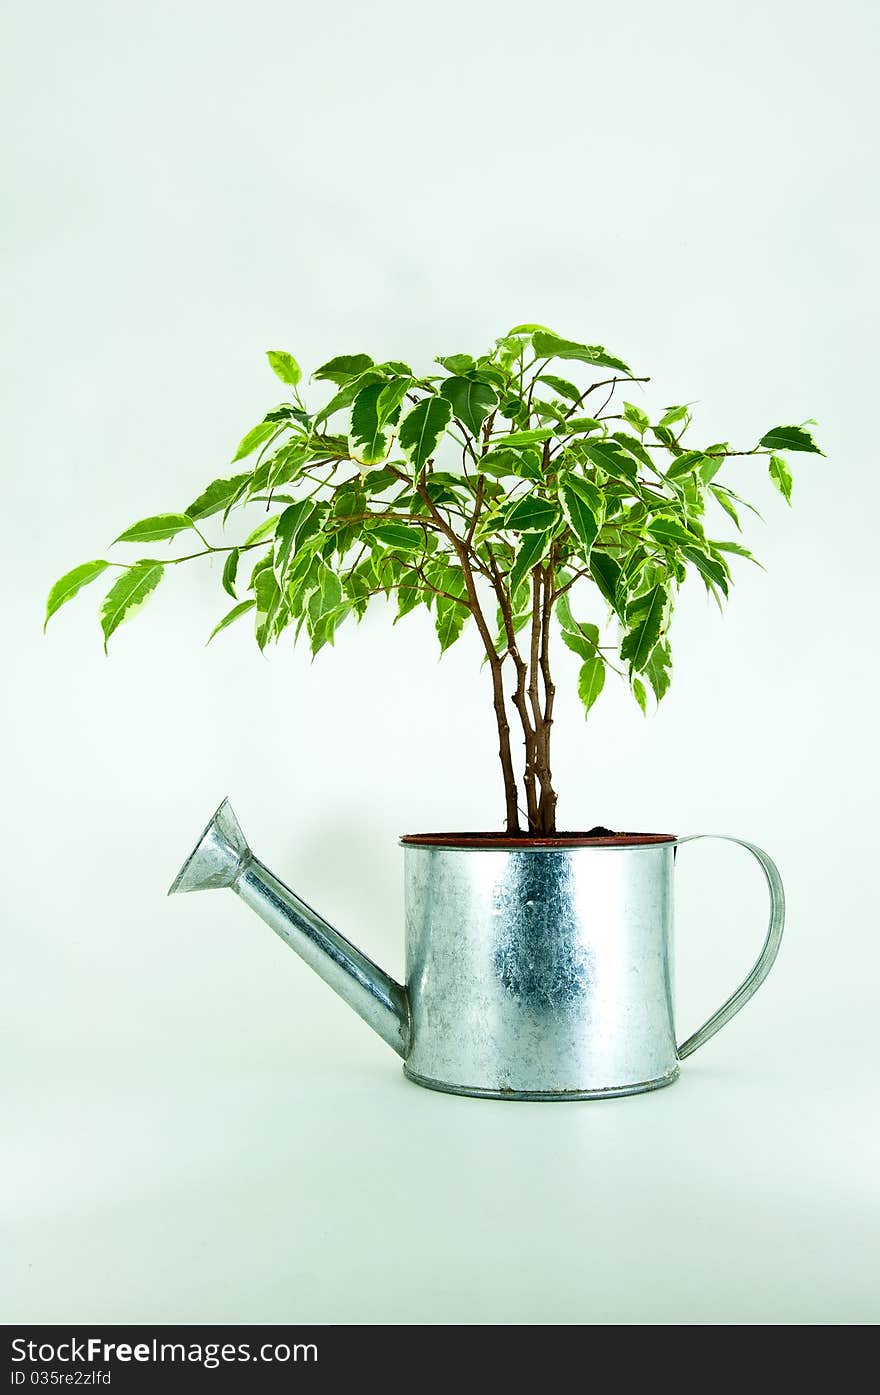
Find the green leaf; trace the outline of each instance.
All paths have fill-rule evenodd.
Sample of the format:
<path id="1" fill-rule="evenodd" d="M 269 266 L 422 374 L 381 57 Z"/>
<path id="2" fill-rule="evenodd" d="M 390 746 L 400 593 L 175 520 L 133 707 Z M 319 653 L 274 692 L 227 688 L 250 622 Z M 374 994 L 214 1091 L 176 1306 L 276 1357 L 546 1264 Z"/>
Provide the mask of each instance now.
<path id="1" fill-rule="evenodd" d="M 550 439 L 555 434 L 551 428 L 538 428 L 536 429 L 513 432 L 503 436 L 493 437 L 493 443 L 501 448 L 510 447 L 517 447 L 542 442 Z"/>
<path id="2" fill-rule="evenodd" d="M 600 529 L 604 510 L 602 496 L 599 490 L 588 481 L 572 474 L 567 474 L 559 490 L 559 494 L 565 516 L 570 526 L 582 545 L 584 558 L 588 557 L 593 544 Z"/>
<path id="3" fill-rule="evenodd" d="M 633 425 L 640 435 L 644 435 L 650 426 L 650 420 L 647 414 L 638 406 L 624 400 L 624 415 L 627 421 Z"/>
<path id="4" fill-rule="evenodd" d="M 299 534 L 296 551 L 286 567 L 284 578 L 284 589 L 293 613 L 297 615 L 301 613 L 311 587 L 313 570 L 321 561 L 315 558 L 324 540 L 324 534 L 317 531 L 307 538 Z M 271 566 L 274 560 L 270 555 L 266 560 Z M 305 526 L 311 526 L 314 521 L 314 516 Z"/>
<path id="5" fill-rule="evenodd" d="M 285 351 L 272 350 L 267 352 L 267 357 L 270 365 L 278 378 L 284 383 L 294 387 L 300 382 L 302 373 L 299 365 L 293 356 Z"/>
<path id="6" fill-rule="evenodd" d="M 667 479 L 672 480 L 682 477 L 702 468 L 706 460 L 704 453 L 696 450 L 684 452 L 675 458 L 665 473 Z M 719 460 L 718 467 L 724 462 Z"/>
<path id="7" fill-rule="evenodd" d="M 644 599 L 644 605 L 637 623 L 624 637 L 620 647 L 621 658 L 630 662 L 633 669 L 640 671 L 644 669 L 659 637 L 667 598 L 664 586 L 657 584 Z"/>
<path id="8" fill-rule="evenodd" d="M 518 459 L 517 452 L 500 449 L 489 452 L 479 459 L 479 469 L 482 474 L 496 479 L 500 479 L 517 473 L 516 466 Z"/>
<path id="9" fill-rule="evenodd" d="M 523 357 L 526 341 L 507 334 L 496 339 L 493 354 L 503 370 L 509 371 L 515 363 Z"/>
<path id="10" fill-rule="evenodd" d="M 333 538 L 333 545 L 340 558 L 344 557 L 352 544 L 361 534 L 364 516 L 367 512 L 365 492 L 356 481 L 350 481 L 336 490 L 332 505 L 332 512 L 328 534 Z"/>
<path id="11" fill-rule="evenodd" d="M 501 446 L 490 451 L 479 459 L 479 471 L 500 478 L 510 475 L 531 479 L 537 482 L 543 479 L 540 454 L 536 451 L 526 448 L 521 450 Z"/>
<path id="12" fill-rule="evenodd" d="M 584 441 L 579 447 L 591 462 L 598 466 L 609 474 L 627 479 L 631 483 L 636 483 L 638 471 L 638 463 L 619 443 L 611 441 Z"/>
<path id="13" fill-rule="evenodd" d="M 433 597 L 432 593 L 424 588 L 414 574 L 410 574 L 408 578 L 402 581 L 397 587 L 397 598 L 398 604 L 394 624 L 423 603 L 430 608 Z"/>
<path id="14" fill-rule="evenodd" d="M 563 641 L 569 649 L 583 659 L 594 657 L 596 653 L 596 646 L 590 643 L 588 638 L 581 634 L 578 629 L 569 629 L 561 628 L 560 633 Z"/>
<path id="15" fill-rule="evenodd" d="M 382 372 L 377 369 L 369 368 L 359 375 L 348 379 L 340 389 L 314 418 L 316 426 L 324 422 L 337 412 L 351 405 L 360 392 L 366 387 L 375 383 L 384 383 L 386 380 Z"/>
<path id="16" fill-rule="evenodd" d="M 773 428 L 762 437 L 759 444 L 771 450 L 788 450 L 824 454 L 816 444 L 810 432 L 799 426 L 779 426 Z"/>
<path id="17" fill-rule="evenodd" d="M 577 621 L 571 612 L 568 592 L 560 597 L 556 607 L 563 642 L 584 660 L 597 657 L 599 638 L 599 627 L 591 623 Z"/>
<path id="18" fill-rule="evenodd" d="M 569 434 L 583 434 L 603 429 L 602 423 L 597 419 L 587 416 L 577 416 L 567 420 L 565 424 L 565 432 Z"/>
<path id="19" fill-rule="evenodd" d="M 346 602 L 342 602 L 313 621 L 309 617 L 309 629 L 312 655 L 315 656 L 328 643 L 332 645 L 334 641 L 335 632 L 339 625 L 351 612 L 352 607 Z"/>
<path id="20" fill-rule="evenodd" d="M 563 593 L 557 600 L 555 606 L 555 611 L 562 627 L 567 629 L 576 630 L 581 628 L 580 624 L 575 619 L 572 612 L 570 602 L 571 592 L 570 590 Z M 557 579 L 559 584 L 565 584 L 571 580 L 571 574 L 565 569 L 559 571 Z M 583 627 L 591 631 L 595 631 L 595 637 L 597 642 L 599 633 L 598 626 L 586 625 Z"/>
<path id="21" fill-rule="evenodd" d="M 515 326 L 509 331 L 507 337 L 518 335 L 530 335 L 536 332 L 540 332 L 552 335 L 555 333 L 544 325 L 533 323 L 523 323 Z"/>
<path id="22" fill-rule="evenodd" d="M 784 459 L 776 455 L 771 455 L 769 465 L 769 474 L 772 482 L 785 499 L 787 503 L 791 504 L 791 497 L 793 480 L 789 467 Z"/>
<path id="23" fill-rule="evenodd" d="M 414 381 L 411 377 L 404 376 L 392 379 L 381 390 L 377 403 L 377 413 L 380 426 L 392 419 L 396 420 L 395 414 L 404 397 Z"/>
<path id="24" fill-rule="evenodd" d="M 544 481 L 544 476 L 541 451 L 532 446 L 509 448 L 508 454 L 514 458 L 514 472 L 517 476 L 540 483 Z"/>
<path id="25" fill-rule="evenodd" d="M 728 573 L 724 563 L 709 554 L 692 547 L 684 547 L 681 554 L 695 566 L 702 576 L 707 585 L 707 589 L 717 586 L 726 597 L 728 593 Z"/>
<path id="26" fill-rule="evenodd" d="M 346 599 L 351 605 L 360 621 L 368 607 L 369 601 L 376 585 L 376 577 L 371 558 L 366 557 L 359 564 L 346 574 L 344 581 L 344 591 Z"/>
<path id="27" fill-rule="evenodd" d="M 454 416 L 463 424 L 474 438 L 479 436 L 483 423 L 498 403 L 498 395 L 490 386 L 485 383 L 454 375 L 443 383 L 440 390 L 442 396 L 450 402 Z"/>
<path id="28" fill-rule="evenodd" d="M 601 657 L 594 655 L 585 660 L 580 670 L 578 681 L 578 693 L 585 710 L 585 715 L 587 715 L 602 691 L 605 681 L 605 664 Z"/>
<path id="29" fill-rule="evenodd" d="M 725 512 L 729 515 L 736 525 L 737 529 L 741 531 L 741 527 L 738 515 L 733 503 L 727 491 L 724 490 L 718 486 L 710 485 L 710 492 Z"/>
<path id="30" fill-rule="evenodd" d="M 61 606 L 73 598 L 78 592 L 104 572 L 110 566 L 105 560 L 93 560 L 79 565 L 65 574 L 54 583 L 47 598 L 44 633 L 49 620 Z"/>
<path id="31" fill-rule="evenodd" d="M 487 356 L 482 356 L 471 371 L 471 376 L 477 376 L 482 380 L 499 389 L 503 389 L 508 383 L 509 375 L 504 371 Z"/>
<path id="32" fill-rule="evenodd" d="M 469 497 L 437 480 L 433 473 L 426 477 L 424 484 L 426 490 L 432 501 L 439 505 L 453 504 L 460 509 L 467 506 Z M 420 495 L 416 494 L 412 496 L 414 510 L 424 508 L 423 502 Z"/>
<path id="33" fill-rule="evenodd" d="M 114 542 L 153 542 L 168 539 L 183 531 L 194 527 L 193 520 L 186 514 L 175 514 L 169 513 L 146 518 L 133 525 L 120 535 Z"/>
<path id="34" fill-rule="evenodd" d="M 713 541 L 713 548 L 723 553 L 729 553 L 751 561 L 763 570 L 762 564 L 754 556 L 750 551 L 738 543 L 731 541 Z"/>
<path id="35" fill-rule="evenodd" d="M 271 566 L 266 566 L 254 578 L 256 617 L 255 635 L 260 649 L 264 650 L 272 634 L 282 597 L 275 574 Z"/>
<path id="36" fill-rule="evenodd" d="M 636 546 L 622 562 L 618 595 L 622 603 L 621 614 L 630 626 L 634 623 L 635 618 L 643 613 L 649 603 L 649 590 L 639 595 L 634 594 L 643 583 L 649 587 L 661 581 L 657 564 L 652 562 L 650 555 L 644 547 Z"/>
<path id="37" fill-rule="evenodd" d="M 643 714 L 646 714 L 647 697 L 644 684 L 639 678 L 634 678 L 631 685 L 633 694 Z"/>
<path id="38" fill-rule="evenodd" d="M 620 565 L 615 560 L 607 554 L 595 551 L 591 552 L 589 567 L 590 575 L 600 592 L 611 607 L 619 613 L 619 606 L 617 596 L 621 573 Z"/>
<path id="39" fill-rule="evenodd" d="M 382 429 L 378 409 L 378 402 L 385 389 L 381 383 L 375 383 L 367 386 L 359 392 L 353 404 L 349 437 L 350 452 L 360 464 L 371 465 L 379 463 L 387 457 L 390 445 L 390 433 Z"/>
<path id="40" fill-rule="evenodd" d="M 510 421 L 513 427 L 524 429 L 528 428 L 529 412 L 528 405 L 522 397 L 514 395 L 508 397 L 504 397 L 497 410 L 498 415 Z M 495 429 L 495 436 L 498 437 L 502 429 L 498 425 Z"/>
<path id="41" fill-rule="evenodd" d="M 441 654 L 445 652 L 460 636 L 469 613 L 466 607 L 458 601 L 439 595 L 436 599 L 436 613 L 435 628 L 440 644 Z"/>
<path id="42" fill-rule="evenodd" d="M 212 631 L 206 643 L 210 643 L 215 636 L 243 615 L 253 609 L 256 603 L 254 599 L 249 599 L 235 605 L 218 623 Z"/>
<path id="43" fill-rule="evenodd" d="M 529 532 L 544 532 L 553 528 L 558 521 L 558 510 L 554 504 L 538 496 L 533 495 L 516 502 L 508 512 L 503 525 L 505 529 L 522 533 Z"/>
<path id="44" fill-rule="evenodd" d="M 252 591 L 255 587 L 257 578 L 261 572 L 267 568 L 271 568 L 273 564 L 273 556 L 271 550 L 268 554 L 264 554 L 253 566 L 248 587 Z"/>
<path id="45" fill-rule="evenodd" d="M 245 539 L 241 546 L 244 548 L 265 540 L 274 534 L 276 528 L 281 515 L 276 514 L 265 518 Z"/>
<path id="46" fill-rule="evenodd" d="M 222 576 L 222 587 L 234 600 L 236 597 L 235 584 L 240 557 L 239 548 L 233 548 L 228 555 L 224 565 Z"/>
<path id="47" fill-rule="evenodd" d="M 684 516 L 688 526 L 695 532 L 703 532 L 698 520 L 705 513 L 705 490 L 698 473 L 687 477 L 678 484 L 672 485 L 684 510 Z"/>
<path id="48" fill-rule="evenodd" d="M 268 463 L 266 487 L 272 490 L 299 477 L 305 464 L 314 455 L 314 450 L 297 440 L 289 443 L 281 448 Z"/>
<path id="49" fill-rule="evenodd" d="M 307 498 L 295 502 L 287 507 L 278 517 L 275 532 L 274 566 L 278 579 L 283 583 L 289 559 L 308 520 L 316 515 L 315 503 Z"/>
<path id="50" fill-rule="evenodd" d="M 517 549 L 515 559 L 508 575 L 508 583 L 511 594 L 515 594 L 519 585 L 544 558 L 549 550 L 552 539 L 550 533 L 528 532 L 523 534 Z"/>
<path id="51" fill-rule="evenodd" d="M 308 429 L 312 420 L 305 411 L 290 403 L 283 403 L 271 409 L 264 415 L 263 422 L 285 423 L 290 424 L 293 420 Z"/>
<path id="52" fill-rule="evenodd" d="M 729 443 L 725 442 L 713 445 L 704 449 L 702 453 L 703 459 L 700 469 L 700 475 L 703 482 L 707 484 L 714 478 L 725 463 L 726 454 L 730 449 Z"/>
<path id="53" fill-rule="evenodd" d="M 654 463 L 648 451 L 643 444 L 640 438 L 623 431 L 618 431 L 613 433 L 608 443 L 614 442 L 618 444 L 647 469 L 651 472 L 655 470 Z"/>
<path id="54" fill-rule="evenodd" d="M 532 345 L 535 353 L 541 358 L 556 358 L 576 360 L 596 366 L 608 368 L 630 376 L 632 371 L 623 361 L 607 353 L 603 346 L 593 346 L 581 344 L 561 338 L 548 331 L 540 331 L 533 334 Z"/>
<path id="55" fill-rule="evenodd" d="M 757 517 L 763 521 L 762 515 L 750 502 L 737 494 L 727 486 L 717 485 L 711 485 L 712 492 L 720 491 L 741 506 L 746 508 Z"/>
<path id="56" fill-rule="evenodd" d="M 241 440 L 233 457 L 233 463 L 248 456 L 270 439 L 278 429 L 277 423 L 264 421 L 252 428 Z"/>
<path id="57" fill-rule="evenodd" d="M 447 398 L 432 396 L 421 400 L 401 421 L 398 432 L 399 444 L 418 473 L 433 454 L 450 421 L 453 407 Z"/>
<path id="58" fill-rule="evenodd" d="M 660 702 L 668 690 L 671 682 L 671 652 L 667 642 L 661 642 L 654 647 L 645 669 L 645 673 L 653 690 L 656 701 Z"/>
<path id="59" fill-rule="evenodd" d="M 209 484 L 193 503 L 185 511 L 188 516 L 194 520 L 208 517 L 222 510 L 237 500 L 251 476 L 249 472 L 236 475 L 228 479 L 218 479 Z"/>
<path id="60" fill-rule="evenodd" d="M 320 502 L 313 499 L 297 501 L 304 504 L 312 503 L 312 510 L 303 510 L 302 521 L 297 524 L 295 535 L 295 545 L 298 550 L 303 548 L 308 543 L 314 543 L 315 548 L 321 545 L 322 528 L 328 507 L 326 502 Z"/>
<path id="61" fill-rule="evenodd" d="M 439 553 L 433 556 L 425 566 L 425 576 L 429 584 L 455 598 L 463 599 L 466 594 L 466 586 L 463 574 L 460 567 L 452 564 L 447 556 Z"/>
<path id="62" fill-rule="evenodd" d="M 700 541 L 696 536 L 676 520 L 664 515 L 657 515 L 647 527 L 647 534 L 661 544 L 675 546 L 679 545 L 692 546 Z"/>
<path id="63" fill-rule="evenodd" d="M 373 366 L 373 359 L 366 354 L 336 356 L 316 370 L 312 375 L 312 379 L 318 381 L 323 380 L 330 381 L 340 386 L 357 377 Z"/>
<path id="64" fill-rule="evenodd" d="M 364 480 L 363 488 L 367 494 L 372 495 L 380 493 L 393 485 L 397 485 L 399 481 L 392 471 L 384 467 L 380 469 L 371 471 Z"/>
<path id="65" fill-rule="evenodd" d="M 376 539 L 385 547 L 409 553 L 422 552 L 426 545 L 426 536 L 421 528 L 404 524 L 388 523 L 370 527 L 366 535 L 368 540 Z"/>
<path id="66" fill-rule="evenodd" d="M 163 563 L 150 559 L 144 559 L 125 571 L 108 591 L 101 608 L 101 624 L 104 636 L 104 648 L 106 654 L 109 639 L 113 632 L 143 604 L 162 578 L 164 571 Z"/>
<path id="67" fill-rule="evenodd" d="M 458 376 L 462 376 L 472 371 L 475 367 L 475 361 L 471 355 L 465 354 L 453 354 L 453 355 L 437 357 L 434 361 L 442 366 L 450 373 Z"/>
<path id="68" fill-rule="evenodd" d="M 309 599 L 309 615 L 313 622 L 317 620 L 340 605 L 343 598 L 342 585 L 337 575 L 323 561 L 318 567 L 316 574 L 316 585 Z"/>
<path id="69" fill-rule="evenodd" d="M 580 400 L 582 394 L 580 389 L 570 381 L 554 375 L 543 374 L 536 380 L 548 385 L 562 397 L 576 403 Z"/>
<path id="70" fill-rule="evenodd" d="M 675 434 L 669 427 L 662 427 L 659 424 L 651 427 L 652 433 L 659 442 L 674 452 L 679 449 Z"/>
<path id="71" fill-rule="evenodd" d="M 663 416 L 657 425 L 662 428 L 667 428 L 687 418 L 689 413 L 689 409 L 687 405 L 676 405 L 667 408 Z"/>

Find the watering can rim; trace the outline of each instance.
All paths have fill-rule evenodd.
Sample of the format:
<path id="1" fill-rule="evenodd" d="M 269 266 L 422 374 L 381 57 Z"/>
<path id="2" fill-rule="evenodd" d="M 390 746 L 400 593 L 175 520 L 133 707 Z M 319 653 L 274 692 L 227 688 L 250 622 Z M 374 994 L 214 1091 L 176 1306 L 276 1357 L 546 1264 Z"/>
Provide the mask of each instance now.
<path id="1" fill-rule="evenodd" d="M 663 833 L 608 833 L 596 834 L 565 831 L 552 836 L 509 835 L 495 832 L 464 832 L 424 833 L 401 835 L 399 845 L 406 847 L 424 847 L 456 851 L 550 851 L 577 848 L 634 848 L 676 843 L 679 835 Z"/>

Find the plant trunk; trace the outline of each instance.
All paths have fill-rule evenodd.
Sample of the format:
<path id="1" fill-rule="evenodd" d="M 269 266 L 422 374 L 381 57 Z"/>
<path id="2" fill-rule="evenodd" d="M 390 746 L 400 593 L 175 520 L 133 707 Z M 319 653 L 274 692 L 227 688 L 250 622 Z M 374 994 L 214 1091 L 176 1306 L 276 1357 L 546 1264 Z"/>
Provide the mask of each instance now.
<path id="1" fill-rule="evenodd" d="M 544 695 L 544 704 L 541 731 L 541 749 L 539 775 L 541 787 L 538 815 L 541 832 L 547 836 L 556 832 L 556 810 L 557 796 L 553 785 L 550 758 L 550 741 L 553 722 L 553 709 L 555 697 L 555 689 L 550 666 L 550 639 L 552 610 L 553 570 L 552 561 L 543 574 L 543 589 L 541 622 L 540 665 Z"/>
<path id="2" fill-rule="evenodd" d="M 506 818 L 506 831 L 510 834 L 516 834 L 520 832 L 518 809 L 517 789 L 510 743 L 510 732 L 505 703 L 500 662 L 492 662 L 493 699 L 499 738 L 499 756 L 502 766 L 505 794 Z"/>
<path id="3" fill-rule="evenodd" d="M 525 761 L 523 781 L 529 835 L 551 837 L 556 831 L 556 809 L 557 797 L 553 784 L 550 750 L 555 690 L 550 663 L 550 636 L 555 566 L 552 557 L 545 566 L 537 566 L 532 572 L 532 607 L 528 662 L 523 659 L 512 642 L 511 651 L 517 675 L 516 687 L 512 695 L 512 703 L 523 730 Z M 505 787 L 508 787 L 509 770 L 505 768 Z M 511 628 L 508 640 L 514 640 Z"/>
<path id="4" fill-rule="evenodd" d="M 470 603 L 485 649 L 492 675 L 494 708 L 499 735 L 499 750 L 505 789 L 506 833 L 520 835 L 519 813 L 524 812 L 529 836 L 552 836 L 556 830 L 556 794 L 553 786 L 550 759 L 550 739 L 555 691 L 550 665 L 550 635 L 556 559 L 552 547 L 547 563 L 532 569 L 532 602 L 528 662 L 518 650 L 513 614 L 512 599 L 491 549 L 487 548 L 491 571 L 490 578 L 496 595 L 507 644 L 506 653 L 497 653 L 479 604 L 474 579 L 464 547 L 458 548 Z M 524 764 L 522 782 L 526 809 L 519 808 L 503 682 L 503 667 L 506 659 L 511 658 L 517 679 L 509 699 L 523 732 Z"/>

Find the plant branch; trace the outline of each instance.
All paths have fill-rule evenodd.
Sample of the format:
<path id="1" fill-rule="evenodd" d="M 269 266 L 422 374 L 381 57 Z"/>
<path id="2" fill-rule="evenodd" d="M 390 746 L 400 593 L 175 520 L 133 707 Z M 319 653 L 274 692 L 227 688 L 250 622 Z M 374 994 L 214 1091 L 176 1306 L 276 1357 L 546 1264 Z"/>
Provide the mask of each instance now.
<path id="1" fill-rule="evenodd" d="M 612 386 L 612 394 L 618 384 L 626 382 L 645 383 L 651 381 L 650 377 L 616 376 L 606 380 L 601 380 L 590 385 L 580 396 L 565 416 L 570 417 L 590 394 L 600 388 L 608 386 Z"/>
<path id="2" fill-rule="evenodd" d="M 553 575 L 555 570 L 555 544 L 542 577 L 540 664 L 545 697 L 542 727 L 542 741 L 540 774 L 542 791 L 539 807 L 539 826 L 544 834 L 555 832 L 555 815 L 557 796 L 553 787 L 550 759 L 550 736 L 553 723 L 553 711 L 555 695 L 555 685 L 552 678 L 550 663 L 550 638 L 552 606 Z"/>
<path id="3" fill-rule="evenodd" d="M 266 546 L 271 542 L 272 538 L 265 538 L 252 543 L 216 547 L 209 544 L 204 550 L 177 557 L 169 557 L 161 565 L 173 565 L 211 555 L 229 553 L 233 551 L 243 552 Z M 127 563 L 108 558 L 108 565 L 128 569 L 138 566 L 139 562 Z"/>
<path id="4" fill-rule="evenodd" d="M 471 546 L 484 499 L 484 475 L 479 475 L 476 490 L 475 506 L 472 517 L 465 541 L 467 548 Z"/>
<path id="5" fill-rule="evenodd" d="M 534 827 L 538 809 L 535 782 L 535 759 L 536 751 L 535 730 L 530 722 L 526 694 L 527 666 L 520 653 L 516 640 L 511 597 L 490 544 L 486 543 L 486 548 L 490 561 L 492 583 L 498 602 L 507 641 L 506 655 L 512 659 L 515 668 L 517 683 L 511 700 L 519 717 L 523 733 L 525 756 L 524 783 L 527 804 L 529 827 Z"/>
<path id="6" fill-rule="evenodd" d="M 420 586 L 405 585 L 394 581 L 389 588 L 382 586 L 377 590 L 363 593 L 364 597 L 381 594 L 385 594 L 389 591 L 404 590 L 426 590 L 437 596 L 450 600 L 462 606 L 470 612 L 469 603 L 461 597 L 452 594 L 434 586 L 425 579 L 421 564 L 407 563 L 401 563 L 411 569 L 419 578 Z M 384 566 L 388 559 L 383 557 L 380 561 L 380 567 Z"/>
<path id="7" fill-rule="evenodd" d="M 417 477 L 416 486 L 434 520 L 444 533 L 458 556 L 471 611 L 483 644 L 490 667 L 493 691 L 493 702 L 499 739 L 499 755 L 502 765 L 505 794 L 507 833 L 519 833 L 518 803 L 510 742 L 509 724 L 505 705 L 501 662 L 495 649 L 490 632 L 481 608 L 471 565 L 469 547 L 454 531 L 442 517 L 430 496 L 425 483 L 424 470 Z"/>

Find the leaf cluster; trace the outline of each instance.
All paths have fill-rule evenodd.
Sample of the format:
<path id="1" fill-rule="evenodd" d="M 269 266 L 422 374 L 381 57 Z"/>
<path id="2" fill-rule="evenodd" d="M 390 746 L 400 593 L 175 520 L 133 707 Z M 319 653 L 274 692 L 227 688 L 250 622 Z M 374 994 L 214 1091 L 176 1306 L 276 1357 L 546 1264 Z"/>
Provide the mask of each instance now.
<path id="1" fill-rule="evenodd" d="M 375 597 L 393 604 L 396 620 L 423 606 L 432 614 L 441 652 L 456 641 L 469 621 L 481 625 L 486 596 L 495 609 L 494 650 L 500 660 L 514 651 L 517 635 L 534 621 L 537 596 L 552 612 L 563 641 L 581 660 L 577 690 L 587 712 L 602 692 L 608 667 L 623 673 L 643 711 L 648 687 L 659 702 L 669 687 L 672 660 L 669 632 L 677 592 L 692 575 L 721 606 L 731 592 L 733 557 L 755 560 L 736 537 L 719 536 L 718 528 L 740 532 L 742 508 L 751 509 L 721 478 L 730 456 L 762 457 L 774 486 L 791 501 L 791 453 L 821 453 L 806 425 L 772 427 L 753 445 L 736 450 L 726 442 L 697 445 L 690 438 L 692 407 L 679 403 L 651 413 L 640 398 L 644 378 L 604 347 L 572 341 L 542 326 L 521 323 L 479 355 L 448 353 L 421 374 L 402 361 L 375 362 L 366 352 L 336 356 L 312 373 L 314 403 L 305 401 L 300 365 L 288 351 L 269 351 L 269 365 L 288 392 L 241 439 L 227 468 L 184 509 L 142 519 L 121 532 L 116 543 L 155 553 L 155 544 L 185 544 L 174 556 L 92 560 L 70 570 L 50 589 L 46 618 L 105 573 L 114 578 L 99 610 L 105 645 L 120 624 L 148 598 L 172 566 L 204 557 L 222 560 L 221 585 L 232 603 L 210 638 L 249 615 L 260 650 L 287 634 L 306 638 L 314 655 L 333 641 L 342 625 L 360 620 Z M 574 618 L 575 589 L 598 600 L 598 624 Z"/>

